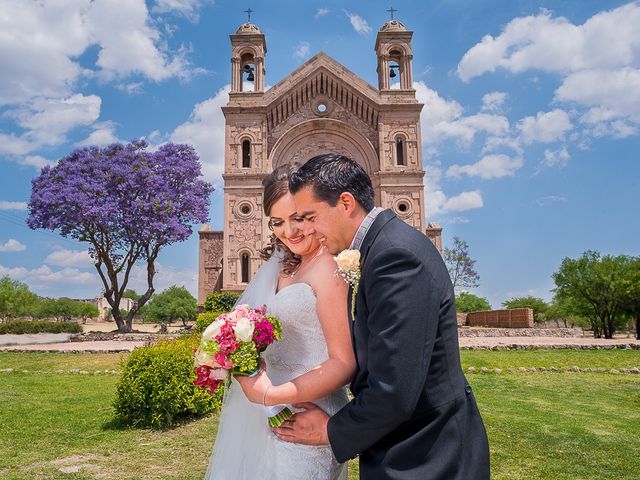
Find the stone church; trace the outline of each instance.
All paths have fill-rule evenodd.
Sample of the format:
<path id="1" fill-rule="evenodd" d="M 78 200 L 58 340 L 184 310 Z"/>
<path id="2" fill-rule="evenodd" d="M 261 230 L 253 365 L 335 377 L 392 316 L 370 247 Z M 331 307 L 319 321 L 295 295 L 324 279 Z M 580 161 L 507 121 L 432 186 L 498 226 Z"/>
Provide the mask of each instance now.
<path id="1" fill-rule="evenodd" d="M 371 175 L 377 205 L 391 209 L 402 219 L 428 236 L 441 249 L 441 228 L 436 224 L 425 225 L 425 210 L 420 115 L 423 105 L 416 100 L 412 82 L 412 33 L 399 20 L 390 20 L 379 29 L 375 43 L 378 89 L 372 86 L 325 53 L 320 52 L 265 92 L 266 58 L 267 48 L 264 34 L 252 23 L 244 23 L 231 36 L 231 87 L 228 104 L 222 109 L 225 117 L 224 231 L 213 231 L 206 225 L 199 231 L 199 305 L 203 304 L 207 294 L 213 291 L 242 291 L 262 263 L 258 252 L 267 243 L 270 232 L 262 207 L 262 178 L 282 163 L 303 162 L 317 155 L 332 152 L 342 154 L 356 160 Z"/>

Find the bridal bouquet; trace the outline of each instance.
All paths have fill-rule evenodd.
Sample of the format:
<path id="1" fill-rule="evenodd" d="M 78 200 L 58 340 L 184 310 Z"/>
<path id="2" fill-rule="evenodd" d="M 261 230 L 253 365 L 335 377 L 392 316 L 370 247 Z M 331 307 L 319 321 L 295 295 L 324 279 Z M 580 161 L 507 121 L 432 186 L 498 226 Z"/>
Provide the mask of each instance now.
<path id="1" fill-rule="evenodd" d="M 195 351 L 195 362 L 197 377 L 194 384 L 207 390 L 212 394 L 226 381 L 230 381 L 230 375 L 251 375 L 258 372 L 260 357 L 260 352 L 264 351 L 268 346 L 281 338 L 282 330 L 280 322 L 277 317 L 266 315 L 266 307 L 251 308 L 247 305 L 237 305 L 232 312 L 219 315 L 203 332 L 199 347 Z M 270 426 L 278 426 L 291 417 L 292 413 L 287 406 L 266 407 Z"/>

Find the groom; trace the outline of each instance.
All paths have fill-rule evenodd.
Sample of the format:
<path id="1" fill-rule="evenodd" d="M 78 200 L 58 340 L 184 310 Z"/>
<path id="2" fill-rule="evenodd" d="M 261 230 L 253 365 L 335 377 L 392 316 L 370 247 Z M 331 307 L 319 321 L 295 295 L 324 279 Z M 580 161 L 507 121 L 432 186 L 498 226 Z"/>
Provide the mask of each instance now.
<path id="1" fill-rule="evenodd" d="M 307 410 L 294 416 L 294 421 L 274 430 L 280 439 L 303 444 L 330 445 L 338 461 L 344 462 L 359 455 L 360 473 L 362 479 L 481 480 L 489 478 L 489 449 L 485 429 L 472 392 L 461 370 L 459 356 L 454 291 L 446 268 L 439 254 L 427 237 L 399 219 L 389 210 L 374 208 L 374 193 L 369 176 L 357 163 L 343 156 L 328 154 L 312 158 L 291 176 L 289 188 L 295 199 L 298 214 L 304 219 L 303 233 L 317 236 L 334 255 L 346 249 L 360 250 L 360 279 L 354 306 L 350 306 L 352 340 L 357 361 L 357 370 L 351 386 L 354 399 L 330 418 L 320 409 L 311 403 L 303 404 Z"/>

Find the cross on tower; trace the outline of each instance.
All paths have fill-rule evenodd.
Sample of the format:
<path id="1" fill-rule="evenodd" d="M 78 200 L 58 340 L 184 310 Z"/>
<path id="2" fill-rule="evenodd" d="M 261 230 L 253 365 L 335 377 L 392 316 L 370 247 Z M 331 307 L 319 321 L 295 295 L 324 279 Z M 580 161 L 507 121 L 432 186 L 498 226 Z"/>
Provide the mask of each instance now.
<path id="1" fill-rule="evenodd" d="M 254 11 L 249 8 L 247 9 L 249 10 L 245 10 L 244 13 L 247 13 L 248 17 L 248 22 L 250 22 L 251 18 L 251 13 L 255 13 L 255 11 Z"/>
<path id="2" fill-rule="evenodd" d="M 386 11 L 389 12 L 391 16 L 391 20 L 395 19 L 394 18 L 394 13 L 398 11 L 399 10 L 392 8 L 394 7 L 390 7 L 390 9 Z"/>

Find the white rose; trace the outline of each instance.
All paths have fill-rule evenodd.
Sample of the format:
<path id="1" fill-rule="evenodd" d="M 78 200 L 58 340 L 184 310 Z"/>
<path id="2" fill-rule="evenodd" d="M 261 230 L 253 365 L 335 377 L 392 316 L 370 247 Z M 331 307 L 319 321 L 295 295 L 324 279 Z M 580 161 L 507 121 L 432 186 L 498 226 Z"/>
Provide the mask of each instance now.
<path id="1" fill-rule="evenodd" d="M 360 250 L 343 250 L 339 255 L 335 257 L 335 260 L 340 269 L 345 272 L 356 271 L 360 268 Z"/>
<path id="2" fill-rule="evenodd" d="M 203 333 L 202 337 L 202 341 L 210 341 L 218 335 L 222 326 L 225 322 L 222 320 L 216 320 L 207 327 Z"/>
<path id="3" fill-rule="evenodd" d="M 196 354 L 195 355 L 195 361 L 197 366 L 204 365 L 211 367 L 213 367 L 217 366 L 214 361 L 212 356 L 201 350 L 197 350 Z"/>
<path id="4" fill-rule="evenodd" d="M 238 341 L 248 341 L 252 339 L 253 334 L 254 330 L 254 326 L 250 320 L 246 316 L 238 319 L 236 324 L 233 328 L 234 332 Z"/>

